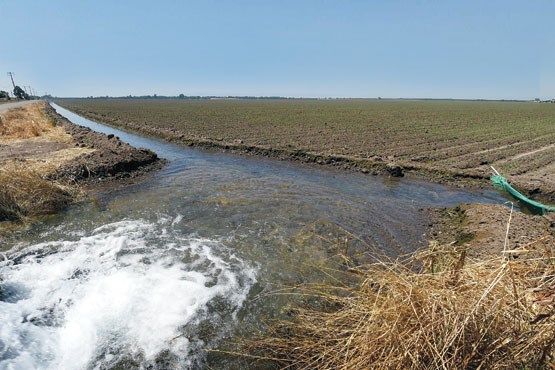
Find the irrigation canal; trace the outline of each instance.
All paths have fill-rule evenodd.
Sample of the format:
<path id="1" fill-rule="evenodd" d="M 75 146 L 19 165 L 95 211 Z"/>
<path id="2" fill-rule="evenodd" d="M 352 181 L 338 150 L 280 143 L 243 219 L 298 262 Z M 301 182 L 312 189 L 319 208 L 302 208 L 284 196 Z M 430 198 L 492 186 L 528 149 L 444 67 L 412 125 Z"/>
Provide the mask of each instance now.
<path id="1" fill-rule="evenodd" d="M 93 201 L 72 206 L 69 210 L 22 233 L 2 247 L 0 262 L 0 369 L 101 369 L 124 368 L 224 368 L 237 359 L 205 350 L 225 346 L 228 338 L 246 337 L 260 330 L 267 319 L 281 317 L 291 302 L 291 297 L 266 294 L 282 287 L 323 279 L 313 265 L 333 263 L 329 259 L 342 247 L 359 262 L 377 255 L 395 256 L 422 247 L 426 222 L 426 208 L 440 206 L 452 206 L 462 202 L 503 203 L 504 199 L 492 191 L 469 191 L 404 179 L 390 179 L 272 160 L 197 150 L 139 136 L 93 122 L 53 104 L 55 109 L 74 123 L 117 136 L 132 145 L 151 149 L 170 161 L 166 167 L 142 183 L 104 193 Z"/>

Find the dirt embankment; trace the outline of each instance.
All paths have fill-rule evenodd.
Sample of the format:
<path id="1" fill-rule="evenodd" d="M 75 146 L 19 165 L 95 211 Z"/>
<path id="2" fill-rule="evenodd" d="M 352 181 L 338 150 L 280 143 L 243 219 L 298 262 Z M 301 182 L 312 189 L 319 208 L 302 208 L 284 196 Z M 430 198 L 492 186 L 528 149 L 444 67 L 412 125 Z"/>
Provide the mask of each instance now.
<path id="1" fill-rule="evenodd" d="M 85 127 L 76 125 L 72 123 L 49 108 L 46 113 L 55 120 L 73 139 L 73 146 L 80 148 L 93 149 L 78 157 L 61 165 L 53 176 L 64 181 L 72 181 L 92 183 L 99 183 L 108 181 L 135 178 L 139 177 L 153 170 L 162 167 L 165 161 L 157 157 L 156 153 L 146 149 L 132 147 L 115 136 L 102 134 Z"/>
<path id="2" fill-rule="evenodd" d="M 137 149 L 121 141 L 116 137 L 95 132 L 87 128 L 75 125 L 56 113 L 49 105 L 42 101 L 37 101 L 24 104 L 8 105 L 3 106 L 0 115 L 0 221 L 19 221 L 53 213 L 82 197 L 92 185 L 100 183 L 113 183 L 132 180 L 162 166 L 164 162 L 154 152 L 144 149 Z"/>

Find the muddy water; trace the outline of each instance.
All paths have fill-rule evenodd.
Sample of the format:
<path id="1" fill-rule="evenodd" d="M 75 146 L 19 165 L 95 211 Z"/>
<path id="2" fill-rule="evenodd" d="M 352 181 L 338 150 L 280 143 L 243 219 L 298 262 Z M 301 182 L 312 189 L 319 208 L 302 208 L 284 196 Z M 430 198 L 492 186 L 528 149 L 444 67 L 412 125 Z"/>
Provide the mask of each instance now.
<path id="1" fill-rule="evenodd" d="M 71 369 L 227 367 L 234 359 L 208 353 L 206 349 L 217 348 L 238 333 L 242 336 L 261 329 L 263 319 L 280 316 L 289 303 L 289 298 L 268 297 L 264 294 L 285 285 L 321 279 L 310 265 L 328 262 L 338 250 L 345 251 L 360 261 L 379 255 L 398 255 L 422 246 L 424 228 L 427 222 L 424 210 L 432 206 L 451 206 L 461 202 L 504 202 L 495 192 L 472 192 L 403 179 L 397 180 L 302 166 L 292 163 L 199 151 L 141 137 L 92 122 L 54 105 L 55 109 L 75 123 L 118 136 L 133 145 L 147 147 L 170 160 L 166 168 L 143 183 L 106 193 L 90 202 L 78 205 L 4 243 L 0 260 L 0 369 Z"/>

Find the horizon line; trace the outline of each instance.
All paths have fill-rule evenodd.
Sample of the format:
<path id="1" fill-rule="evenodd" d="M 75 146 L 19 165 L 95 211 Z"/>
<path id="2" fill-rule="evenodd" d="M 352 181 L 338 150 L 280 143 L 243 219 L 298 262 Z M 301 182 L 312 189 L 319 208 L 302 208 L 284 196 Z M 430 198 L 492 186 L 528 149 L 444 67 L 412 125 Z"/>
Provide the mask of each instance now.
<path id="1" fill-rule="evenodd" d="M 53 99 L 153 99 L 203 100 L 215 99 L 244 100 L 269 100 L 273 99 L 278 100 L 441 100 L 464 101 L 472 101 L 529 102 L 553 102 L 555 99 L 550 99 L 530 98 L 526 99 L 508 98 L 459 98 L 443 97 L 439 98 L 423 97 L 313 97 L 309 96 L 295 97 L 275 95 L 186 95 L 182 94 L 174 95 L 160 95 L 156 94 L 148 95 L 123 95 L 113 96 L 109 95 L 71 96 L 53 96 L 49 94 L 40 96 Z"/>

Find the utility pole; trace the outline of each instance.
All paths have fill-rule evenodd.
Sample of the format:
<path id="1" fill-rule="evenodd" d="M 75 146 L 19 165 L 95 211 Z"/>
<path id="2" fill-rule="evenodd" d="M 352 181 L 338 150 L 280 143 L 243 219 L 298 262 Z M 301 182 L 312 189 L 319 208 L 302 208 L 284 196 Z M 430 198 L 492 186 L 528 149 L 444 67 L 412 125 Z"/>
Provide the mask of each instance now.
<path id="1" fill-rule="evenodd" d="M 12 72 L 8 72 L 6 73 L 10 76 L 12 83 L 14 89 L 15 89 L 15 85 L 13 77 L 14 73 Z"/>

